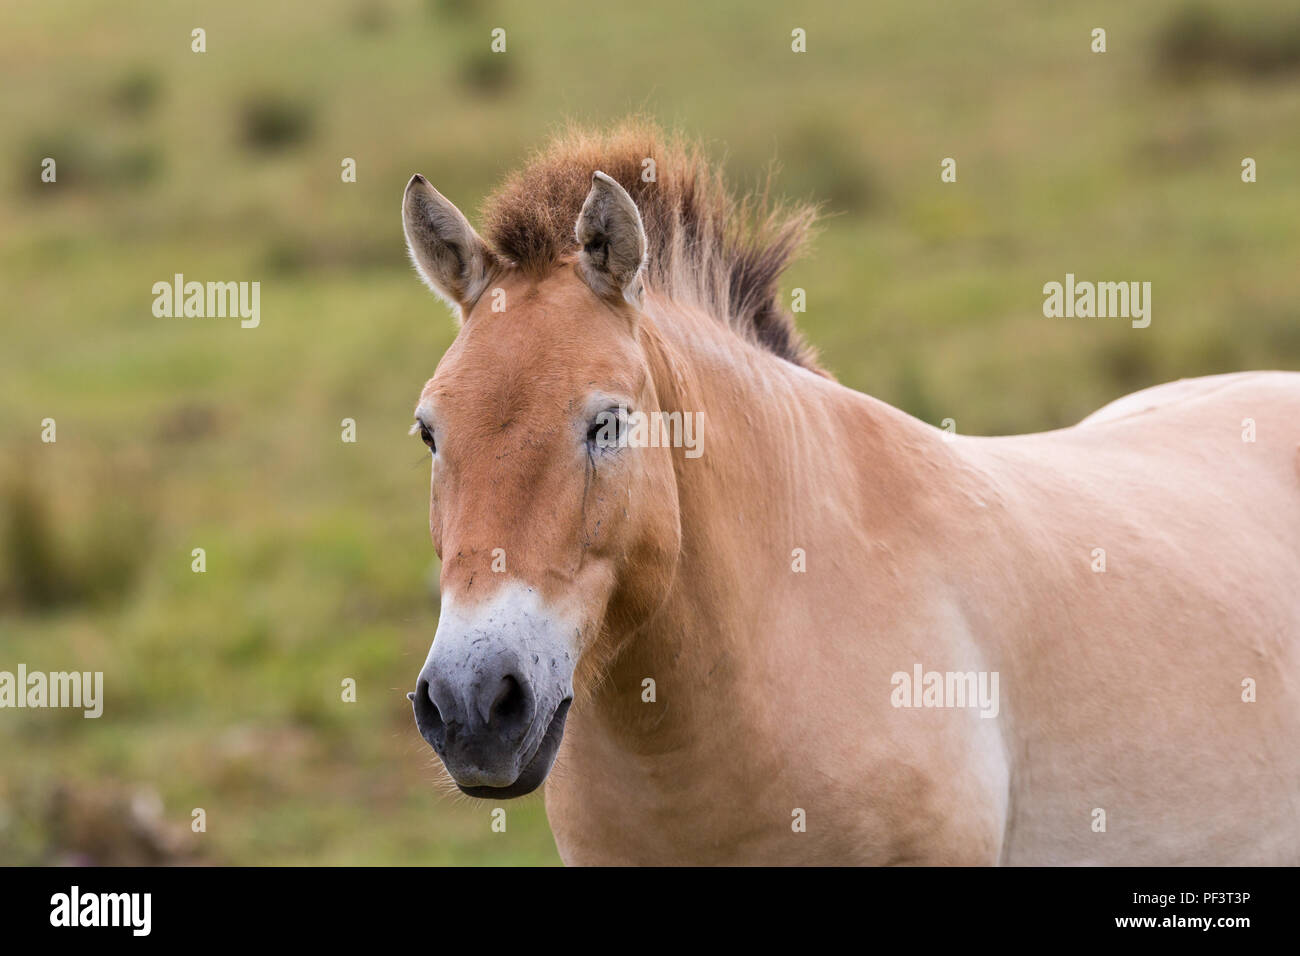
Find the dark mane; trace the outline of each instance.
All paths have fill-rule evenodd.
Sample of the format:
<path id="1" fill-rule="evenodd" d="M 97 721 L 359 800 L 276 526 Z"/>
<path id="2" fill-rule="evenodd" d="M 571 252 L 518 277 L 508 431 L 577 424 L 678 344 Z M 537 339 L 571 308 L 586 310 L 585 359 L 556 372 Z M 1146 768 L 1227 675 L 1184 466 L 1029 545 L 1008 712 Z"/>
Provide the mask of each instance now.
<path id="1" fill-rule="evenodd" d="M 647 279 L 650 286 L 670 296 L 694 300 L 721 318 L 740 334 L 792 363 L 820 372 L 812 351 L 803 341 L 790 314 L 779 303 L 778 280 L 807 239 L 817 213 L 808 205 L 782 206 L 769 202 L 766 193 L 736 198 L 726 189 L 720 173 L 696 146 L 645 122 L 629 122 L 604 135 L 571 128 L 536 155 L 487 200 L 483 213 L 485 236 L 498 253 L 526 272 L 540 277 L 555 267 L 563 256 L 577 250 L 573 226 L 597 168 L 617 180 L 636 201 L 642 216 L 649 244 Z M 654 182 L 642 179 L 650 158 L 654 161 Z"/>

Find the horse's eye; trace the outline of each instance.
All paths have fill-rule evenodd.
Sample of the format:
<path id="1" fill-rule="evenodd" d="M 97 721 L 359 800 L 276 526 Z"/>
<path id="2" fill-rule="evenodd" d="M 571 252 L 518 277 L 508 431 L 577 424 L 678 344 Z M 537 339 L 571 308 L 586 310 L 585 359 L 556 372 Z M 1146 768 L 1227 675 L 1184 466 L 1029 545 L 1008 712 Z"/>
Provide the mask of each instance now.
<path id="1" fill-rule="evenodd" d="M 419 430 L 419 434 L 424 443 L 429 447 L 431 451 L 436 452 L 436 448 L 434 438 L 432 434 L 427 427 L 421 424 Z"/>
<path id="2" fill-rule="evenodd" d="M 618 409 L 609 409 L 596 415 L 589 427 L 586 438 L 588 444 L 595 448 L 611 448 L 619 446 L 623 436 L 624 422 Z"/>

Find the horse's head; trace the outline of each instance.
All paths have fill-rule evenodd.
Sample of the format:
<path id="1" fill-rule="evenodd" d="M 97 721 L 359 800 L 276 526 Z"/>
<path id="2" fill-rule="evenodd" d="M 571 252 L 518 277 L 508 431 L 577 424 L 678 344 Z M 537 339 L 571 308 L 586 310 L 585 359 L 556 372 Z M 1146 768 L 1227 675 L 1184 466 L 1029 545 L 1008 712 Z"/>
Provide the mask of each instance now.
<path id="1" fill-rule="evenodd" d="M 592 679 L 615 652 L 617 624 L 653 610 L 674 570 L 680 535 L 673 465 L 666 447 L 630 447 L 619 438 L 628 414 L 659 409 L 645 337 L 639 331 L 647 239 L 636 204 L 616 181 L 597 172 L 576 221 L 574 250 L 546 270 L 528 269 L 496 256 L 456 208 L 418 174 L 407 185 L 403 203 L 404 228 L 411 256 L 423 278 L 464 318 L 458 335 L 419 397 L 415 429 L 432 451 L 430 530 L 441 564 L 441 620 L 412 698 L 417 726 L 463 791 L 473 796 L 512 797 L 531 792 L 545 779 L 554 761 L 577 682 Z"/>

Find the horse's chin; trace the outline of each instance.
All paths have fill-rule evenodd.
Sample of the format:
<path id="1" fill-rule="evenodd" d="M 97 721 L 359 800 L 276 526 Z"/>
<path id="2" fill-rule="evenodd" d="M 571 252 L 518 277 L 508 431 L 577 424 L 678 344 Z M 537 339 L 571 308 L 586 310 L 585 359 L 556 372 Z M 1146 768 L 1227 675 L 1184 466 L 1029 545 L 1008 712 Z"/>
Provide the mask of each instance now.
<path id="1" fill-rule="evenodd" d="M 509 799 L 523 796 L 536 790 L 546 779 L 554 762 L 563 735 L 566 718 L 571 702 L 570 697 L 561 702 L 536 750 L 515 781 L 507 786 L 500 787 L 476 785 L 463 787 L 457 780 L 456 786 L 468 796 L 486 799 Z"/>

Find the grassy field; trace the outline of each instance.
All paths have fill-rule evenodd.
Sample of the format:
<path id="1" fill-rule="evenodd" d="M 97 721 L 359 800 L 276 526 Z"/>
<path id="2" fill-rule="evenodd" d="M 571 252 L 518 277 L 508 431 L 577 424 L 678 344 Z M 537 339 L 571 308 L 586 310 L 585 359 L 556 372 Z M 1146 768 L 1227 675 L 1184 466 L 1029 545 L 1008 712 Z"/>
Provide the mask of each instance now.
<path id="1" fill-rule="evenodd" d="M 931 422 L 953 417 L 962 433 L 991 434 L 1065 426 L 1121 393 L 1180 376 L 1300 364 L 1300 17 L 1293 2 L 1090 4 L 905 2 L 696 4 L 477 3 L 472 0 L 322 0 L 309 6 L 263 3 L 128 5 L 71 1 L 7 5 L 0 15 L 0 68 L 5 106 L 0 153 L 0 669 L 103 670 L 107 703 L 98 721 L 65 711 L 0 711 L 0 863 L 178 861 L 210 863 L 557 863 L 539 796 L 509 805 L 507 833 L 491 832 L 488 805 L 449 797 L 405 701 L 437 623 L 437 564 L 426 531 L 427 461 L 407 430 L 415 397 L 455 332 L 450 317 L 414 278 L 404 254 L 397 209 L 406 178 L 418 170 L 467 211 L 565 119 L 604 125 L 641 110 L 704 141 L 738 186 L 752 185 L 774 161 L 778 192 L 823 203 L 828 216 L 815 246 L 784 283 L 808 291 L 802 325 L 838 378 Z M 1042 285 L 1065 276 L 1153 283 L 1152 326 L 1137 331 L 1120 319 L 1044 319 Z M 200 280 L 260 280 L 261 326 L 242 330 L 235 320 L 154 318 L 152 284 L 178 273 Z M 940 183 L 942 158 L 957 159 L 958 182 Z M 489 52 L 492 28 L 506 29 L 507 53 Z M 1107 53 L 1090 52 L 1092 28 L 1107 29 Z M 57 160 L 57 183 L 40 182 L 42 158 Z M 1240 181 L 1245 156 L 1258 161 L 1258 183 Z M 340 441 L 341 419 L 356 419 L 357 443 Z M 357 183 L 341 182 L 342 158 L 357 160 Z M 807 30 L 807 53 L 791 53 L 793 28 Z M 206 29 L 206 53 L 190 52 L 193 28 Z M 190 832 L 192 809 L 205 809 L 207 832 Z M 57 421 L 57 442 L 40 441 L 44 418 Z M 191 572 L 191 549 L 202 547 L 208 570 Z M 357 702 L 341 701 L 343 679 L 356 680 Z"/>

